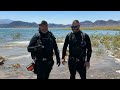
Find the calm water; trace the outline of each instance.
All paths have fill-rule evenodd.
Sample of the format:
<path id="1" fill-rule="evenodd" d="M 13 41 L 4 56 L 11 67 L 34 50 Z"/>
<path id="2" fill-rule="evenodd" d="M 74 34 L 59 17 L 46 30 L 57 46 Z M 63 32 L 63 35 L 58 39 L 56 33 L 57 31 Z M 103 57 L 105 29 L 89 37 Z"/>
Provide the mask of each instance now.
<path id="1" fill-rule="evenodd" d="M 34 34 L 38 32 L 38 29 L 36 28 L 0 28 L 0 43 L 6 42 L 17 41 L 27 41 L 31 39 Z M 89 35 L 94 33 L 95 34 L 100 34 L 100 33 L 105 35 L 108 34 L 113 35 L 119 32 L 120 32 L 120 31 L 110 30 L 84 30 L 83 32 L 87 33 Z M 50 31 L 54 34 L 56 38 L 63 37 L 65 37 L 70 31 L 71 33 L 71 30 L 67 30 L 57 29 L 49 29 L 49 31 Z"/>

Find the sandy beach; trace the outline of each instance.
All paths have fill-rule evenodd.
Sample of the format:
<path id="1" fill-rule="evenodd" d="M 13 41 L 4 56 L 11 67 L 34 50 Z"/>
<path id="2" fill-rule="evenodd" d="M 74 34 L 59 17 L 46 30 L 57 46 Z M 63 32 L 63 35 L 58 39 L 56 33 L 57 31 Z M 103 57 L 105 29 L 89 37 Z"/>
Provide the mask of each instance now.
<path id="1" fill-rule="evenodd" d="M 26 66 L 32 62 L 32 60 L 29 52 L 27 52 L 27 48 L 26 48 L 29 42 L 30 41 L 25 41 L 27 42 L 18 42 L 8 43 L 7 45 L 1 46 L 0 47 L 0 55 L 4 57 L 5 59 L 5 61 L 3 65 L 0 65 L 0 79 L 36 79 L 36 74 L 32 73 L 34 72 L 28 71 L 26 70 Z M 96 57 L 95 48 L 93 48 L 93 51 L 90 63 L 90 67 L 87 71 L 87 79 L 120 79 L 120 59 L 116 58 L 113 57 L 108 54 L 108 52 L 103 52 L 101 55 L 97 56 Z M 61 64 L 59 68 L 56 64 L 56 58 L 54 55 L 54 60 L 55 62 L 49 78 L 50 79 L 69 79 L 69 74 L 68 65 L 67 63 L 64 65 Z M 58 45 L 60 52 L 60 57 L 62 51 L 63 43 L 58 43 Z M 80 79 L 79 75 L 77 72 L 76 77 L 78 79 Z M 14 65 L 19 65 L 19 67 L 18 67 Z"/>

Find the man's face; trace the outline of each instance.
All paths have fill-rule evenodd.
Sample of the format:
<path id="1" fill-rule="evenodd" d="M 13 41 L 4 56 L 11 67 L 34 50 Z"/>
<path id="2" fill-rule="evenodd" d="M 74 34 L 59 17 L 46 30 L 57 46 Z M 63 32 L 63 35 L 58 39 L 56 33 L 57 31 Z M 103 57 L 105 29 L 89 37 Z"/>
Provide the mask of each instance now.
<path id="1" fill-rule="evenodd" d="M 78 32 L 80 27 L 80 24 L 76 22 L 73 22 L 71 28 L 73 32 L 74 33 Z"/>
<path id="2" fill-rule="evenodd" d="M 41 31 L 41 32 L 46 33 L 48 30 L 48 25 L 47 24 L 45 25 L 43 24 L 39 26 L 39 27 Z"/>

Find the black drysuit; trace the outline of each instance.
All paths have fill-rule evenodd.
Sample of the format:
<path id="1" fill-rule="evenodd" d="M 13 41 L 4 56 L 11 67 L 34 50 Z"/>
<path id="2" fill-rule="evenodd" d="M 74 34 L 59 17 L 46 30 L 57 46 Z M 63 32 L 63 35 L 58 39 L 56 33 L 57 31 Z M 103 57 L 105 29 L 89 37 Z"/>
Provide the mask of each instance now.
<path id="1" fill-rule="evenodd" d="M 76 71 L 78 71 L 79 75 L 80 73 L 81 79 L 86 79 L 86 67 L 84 65 L 86 61 L 90 62 L 90 60 L 92 52 L 91 43 L 89 36 L 85 33 L 81 32 L 83 31 L 79 31 L 76 33 L 72 33 L 72 32 L 70 33 L 66 36 L 62 52 L 62 59 L 64 59 L 66 54 L 67 47 L 69 44 L 69 58 L 68 63 L 70 74 L 70 79 L 75 79 Z"/>
<path id="2" fill-rule="evenodd" d="M 28 50 L 29 52 L 29 48 L 34 47 L 38 45 L 38 43 L 42 46 L 44 47 L 42 48 L 35 48 L 31 53 L 31 55 L 32 59 L 36 58 L 35 62 L 34 71 L 37 75 L 37 78 L 40 79 L 48 79 L 49 77 L 49 75 L 51 71 L 54 64 L 53 55 L 53 49 L 55 52 L 57 62 L 60 62 L 59 52 L 58 48 L 54 35 L 50 32 L 49 31 L 46 33 L 42 33 L 40 30 L 38 34 L 37 32 L 32 38 L 28 46 Z"/>

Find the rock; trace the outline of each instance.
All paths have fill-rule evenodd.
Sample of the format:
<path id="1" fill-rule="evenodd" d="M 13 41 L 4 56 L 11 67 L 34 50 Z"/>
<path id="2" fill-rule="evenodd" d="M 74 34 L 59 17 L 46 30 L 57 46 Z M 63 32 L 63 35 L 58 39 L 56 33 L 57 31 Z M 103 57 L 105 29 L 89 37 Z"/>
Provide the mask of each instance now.
<path id="1" fill-rule="evenodd" d="M 115 71 L 118 73 L 120 73 L 120 70 Z"/>
<path id="2" fill-rule="evenodd" d="M 16 63 L 18 64 L 13 64 L 12 66 L 16 68 L 20 68 L 21 67 L 20 64 Z"/>
<path id="3" fill-rule="evenodd" d="M 93 75 L 90 76 L 93 77 Z"/>
<path id="4" fill-rule="evenodd" d="M 5 58 L 1 56 L 0 57 L 0 65 L 3 65 L 5 60 Z"/>

